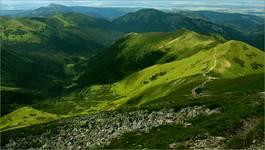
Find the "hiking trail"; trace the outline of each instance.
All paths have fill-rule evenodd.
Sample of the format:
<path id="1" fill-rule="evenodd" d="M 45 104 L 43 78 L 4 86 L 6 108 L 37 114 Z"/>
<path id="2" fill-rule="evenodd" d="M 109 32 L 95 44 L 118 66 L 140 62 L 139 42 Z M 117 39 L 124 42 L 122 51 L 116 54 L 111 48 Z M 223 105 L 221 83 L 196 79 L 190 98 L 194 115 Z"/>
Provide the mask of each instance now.
<path id="1" fill-rule="evenodd" d="M 214 61 L 213 67 L 212 65 L 211 67 L 207 72 L 203 73 L 203 76 L 207 78 L 207 80 L 202 83 L 203 84 L 198 85 L 194 88 L 191 90 L 192 96 L 192 97 L 196 98 L 196 97 L 200 96 L 200 93 L 198 93 L 198 90 L 205 87 L 207 83 L 217 78 L 215 77 L 213 77 L 209 75 L 208 76 L 209 72 L 210 72 L 215 68 L 217 64 L 216 53 L 216 48 L 214 49 L 214 53 L 213 57 Z"/>

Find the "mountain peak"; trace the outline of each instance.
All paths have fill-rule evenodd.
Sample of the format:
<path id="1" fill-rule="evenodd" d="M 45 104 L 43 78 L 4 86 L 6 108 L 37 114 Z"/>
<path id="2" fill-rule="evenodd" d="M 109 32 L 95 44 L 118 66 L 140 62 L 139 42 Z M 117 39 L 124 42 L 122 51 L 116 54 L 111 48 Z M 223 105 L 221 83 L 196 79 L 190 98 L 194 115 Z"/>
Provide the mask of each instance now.
<path id="1" fill-rule="evenodd" d="M 55 8 L 62 7 L 66 7 L 66 6 L 58 4 L 52 3 L 48 5 L 48 8 Z"/>

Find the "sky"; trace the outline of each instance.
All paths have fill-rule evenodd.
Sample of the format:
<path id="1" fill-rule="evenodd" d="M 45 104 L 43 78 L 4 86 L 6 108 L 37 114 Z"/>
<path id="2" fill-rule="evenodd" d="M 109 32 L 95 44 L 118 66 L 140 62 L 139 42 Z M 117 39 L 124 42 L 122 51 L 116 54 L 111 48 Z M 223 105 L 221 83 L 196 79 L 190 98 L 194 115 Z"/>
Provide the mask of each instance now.
<path id="1" fill-rule="evenodd" d="M 69 6 L 79 6 L 100 7 L 143 7 L 147 8 L 168 9 L 178 9 L 201 10 L 220 10 L 227 11 L 231 10 L 238 11 L 247 11 L 260 12 L 264 12 L 264 0 L 1 0 L 1 9 L 6 10 L 19 10 L 23 9 L 24 10 L 33 9 L 44 6 L 48 6 L 50 3 L 54 3 Z"/>

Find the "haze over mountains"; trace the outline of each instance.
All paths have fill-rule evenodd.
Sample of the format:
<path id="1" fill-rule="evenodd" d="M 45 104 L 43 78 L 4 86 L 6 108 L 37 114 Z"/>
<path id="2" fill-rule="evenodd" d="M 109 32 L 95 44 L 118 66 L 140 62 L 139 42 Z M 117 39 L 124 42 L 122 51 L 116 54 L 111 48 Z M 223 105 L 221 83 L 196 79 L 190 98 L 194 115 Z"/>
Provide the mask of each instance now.
<path id="1" fill-rule="evenodd" d="M 232 149 L 253 148 L 262 148 L 264 136 L 264 71 L 265 67 L 264 38 L 264 21 L 261 17 L 243 14 L 206 11 L 185 11 L 167 12 L 155 9 L 139 9 L 95 8 L 79 6 L 66 7 L 62 5 L 52 4 L 47 7 L 43 7 L 19 13 L 0 17 L 1 25 L 1 81 L 1 148 L 6 149 L 55 148 L 66 149 L 104 149 L 108 148 L 121 149 L 130 148 L 134 149 L 155 148 L 161 149 L 226 148 Z"/>

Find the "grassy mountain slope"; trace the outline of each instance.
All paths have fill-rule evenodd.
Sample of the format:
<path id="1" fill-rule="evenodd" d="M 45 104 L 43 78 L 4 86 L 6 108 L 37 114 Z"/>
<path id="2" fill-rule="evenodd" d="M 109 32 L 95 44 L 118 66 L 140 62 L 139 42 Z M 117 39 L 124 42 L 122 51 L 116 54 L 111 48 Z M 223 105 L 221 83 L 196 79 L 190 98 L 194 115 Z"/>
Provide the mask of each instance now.
<path id="1" fill-rule="evenodd" d="M 131 74 L 120 81 L 114 83 L 93 85 L 83 89 L 81 92 L 73 92 L 72 94 L 66 95 L 62 99 L 57 99 L 59 103 L 51 103 L 47 102 L 36 106 L 44 111 L 56 113 L 56 109 L 55 108 L 61 105 L 69 109 L 60 111 L 61 114 L 86 113 L 104 110 L 110 110 L 120 108 L 130 108 L 135 106 L 140 107 L 157 99 L 163 101 L 163 97 L 173 94 L 177 97 L 185 99 L 192 98 L 192 90 L 199 85 L 201 85 L 210 79 L 208 78 L 216 78 L 212 81 L 218 81 L 223 79 L 232 80 L 236 78 L 244 77 L 253 74 L 259 74 L 264 72 L 264 52 L 245 43 L 237 41 L 229 41 L 206 50 L 201 51 L 185 58 L 161 64 L 156 64 Z M 201 88 L 196 92 L 200 93 Z"/>
<path id="2" fill-rule="evenodd" d="M 217 46 L 207 51 L 202 51 L 188 58 L 160 65 L 155 65 L 140 71 L 127 77 L 123 80 L 114 85 L 114 91 L 120 93 L 127 96 L 127 97 L 123 99 L 130 99 L 137 98 L 139 105 L 158 97 L 162 97 L 170 93 L 172 89 L 176 88 L 181 85 L 185 81 L 187 77 L 195 77 L 196 80 L 205 80 L 202 74 L 210 74 L 215 77 L 226 78 L 233 78 L 247 75 L 251 74 L 264 73 L 264 53 L 257 49 L 244 43 L 235 41 L 230 41 L 223 44 Z M 118 104 L 119 103 L 124 100 L 118 100 Z"/>
<path id="3" fill-rule="evenodd" d="M 211 95 L 195 98 L 187 97 L 180 97 L 178 94 L 186 90 L 190 92 L 185 86 L 164 97 L 143 105 L 141 107 L 135 108 L 139 113 L 144 110 L 148 110 L 151 114 L 156 113 L 151 110 L 170 110 L 174 112 L 179 110 L 184 107 L 202 106 L 215 111 L 208 115 L 202 115 L 192 119 L 187 120 L 187 125 L 175 124 L 168 124 L 155 127 L 147 132 L 134 131 L 130 131 L 112 140 L 103 147 L 106 148 L 134 148 L 138 147 L 153 148 L 171 148 L 173 142 L 175 148 L 192 148 L 194 141 L 200 141 L 211 140 L 211 137 L 223 137 L 224 141 L 218 144 L 214 141 L 215 144 L 207 144 L 206 147 L 211 148 L 218 146 L 229 148 L 244 148 L 253 146 L 252 140 L 258 142 L 263 141 L 264 137 L 263 131 L 264 125 L 264 105 L 262 92 L 263 88 L 264 74 L 254 74 L 236 78 L 215 80 L 206 87 L 207 93 L 211 93 Z M 27 128 L 23 128 L 1 132 L 3 145 L 6 145 L 10 139 L 15 139 L 15 142 L 25 147 L 41 147 L 44 143 L 40 140 L 32 141 L 32 139 L 37 139 L 54 140 L 51 138 L 64 136 L 65 131 L 60 135 L 57 134 L 66 130 L 71 134 L 66 138 L 76 137 L 77 141 L 81 147 L 87 147 L 80 143 L 81 139 L 77 136 L 84 132 L 83 130 L 90 129 L 91 122 L 87 122 L 88 117 L 83 116 L 75 118 L 39 125 L 31 126 Z M 129 114 L 126 118 L 134 127 L 135 118 L 131 117 L 130 109 L 124 109 L 114 112 L 106 112 L 106 118 L 111 118 L 115 120 L 120 113 Z M 98 119 L 95 124 L 104 122 L 104 119 Z M 191 83 L 191 88 L 199 83 Z M 113 128 L 108 121 L 108 128 Z M 82 130 L 78 133 L 71 130 Z M 101 132 L 95 135 L 101 134 L 105 132 Z M 192 114 L 190 111 L 185 113 Z M 148 119 L 143 122 L 149 122 Z M 74 126 L 68 126 L 69 123 Z M 22 138 L 24 142 L 20 142 Z M 232 85 L 231 83 L 237 83 Z M 108 135 L 109 133 L 104 133 Z M 68 142 L 69 140 L 64 141 Z"/>
<path id="4" fill-rule="evenodd" d="M 224 42 L 225 40 L 219 37 L 203 35 L 198 33 L 183 29 L 176 32 L 162 33 L 157 32 L 151 33 L 134 33 L 130 34 L 126 37 L 118 41 L 108 49 L 102 53 L 87 61 L 84 65 L 87 70 L 79 77 L 79 81 L 83 84 L 92 83 L 90 82 L 99 83 L 103 83 L 112 82 L 121 79 L 129 74 L 155 64 L 164 63 L 185 58 L 204 50 L 210 49 L 220 43 Z"/>
<path id="5" fill-rule="evenodd" d="M 207 116 L 203 116 L 189 120 L 190 126 L 166 125 L 156 127 L 145 133 L 134 131 L 135 132 L 130 132 L 114 140 L 104 148 L 135 148 L 139 146 L 151 148 L 172 148 L 172 143 L 176 143 L 173 148 L 185 149 L 194 147 L 192 140 L 197 142 L 210 140 L 210 137 L 225 137 L 225 141 L 221 144 L 218 144 L 222 147 L 236 149 L 251 147 L 253 140 L 262 142 L 264 138 L 264 106 L 264 95 L 261 93 L 264 89 L 263 83 L 264 81 L 264 74 L 255 74 L 236 78 L 222 79 L 218 79 L 208 84 L 204 92 L 210 95 L 194 98 L 186 97 L 184 96 L 180 97 L 178 94 L 184 91 L 188 92 L 187 86 L 174 91 L 168 95 L 145 104 L 137 109 L 145 109 L 158 110 L 163 108 L 168 109 L 172 108 L 177 109 L 189 106 L 194 106 L 202 105 L 212 109 L 216 109 L 221 112 Z M 211 149 L 215 147 L 212 142 L 203 147 L 209 147 Z"/>
<path id="6" fill-rule="evenodd" d="M 123 112 L 127 112 L 131 110 L 146 109 L 150 111 L 173 108 L 175 110 L 185 107 L 192 106 L 202 106 L 218 111 L 208 116 L 200 116 L 188 121 L 192 124 L 187 127 L 171 124 L 156 127 L 145 133 L 138 134 L 138 131 L 131 131 L 111 141 L 105 148 L 135 148 L 135 143 L 150 148 L 169 148 L 169 144 L 173 142 L 178 142 L 182 148 L 188 148 L 187 142 L 192 142 L 188 139 L 202 139 L 213 136 L 216 137 L 221 136 L 227 139 L 224 144 L 227 148 L 240 148 L 251 145 L 242 143 L 262 138 L 263 132 L 260 132 L 263 127 L 261 123 L 264 110 L 261 94 L 263 90 L 264 74 L 264 52 L 243 42 L 237 41 L 227 41 L 219 37 L 201 35 L 195 32 L 184 30 L 170 33 L 154 33 L 132 34 L 114 44 L 110 49 L 92 59 L 99 58 L 107 58 L 101 65 L 105 63 L 110 64 L 117 58 L 121 57 L 133 64 L 135 61 L 146 57 L 145 53 L 153 53 L 154 51 L 167 52 L 148 65 L 138 70 L 134 70 L 119 81 L 104 84 L 98 83 L 87 87 L 81 90 L 77 90 L 61 97 L 52 98 L 36 103 L 32 105 L 34 109 L 26 107 L 6 115 L 1 126 L 2 130 L 11 130 L 2 132 L 7 139 L 18 136 L 21 137 L 32 136 L 32 132 L 22 135 L 20 132 L 30 130 L 24 127 L 59 119 L 63 116 L 87 115 L 93 113 L 98 113 L 102 111 L 108 111 L 117 110 Z M 34 131 L 39 128 L 41 132 L 37 132 L 36 135 L 47 132 L 42 129 L 48 127 L 56 131 L 56 128 L 53 123 L 34 126 Z M 250 118 L 255 118 L 254 125 L 241 131 L 235 130 L 242 127 L 242 120 L 248 123 Z M 166 55 L 176 55 L 177 57 L 168 61 L 164 61 L 164 57 L 169 57 Z M 27 118 L 23 112 L 37 114 Z M 43 114 L 42 112 L 47 112 L 48 118 L 41 119 Z M 18 118 L 19 121 L 7 122 L 11 118 Z M 193 96 L 192 92 L 195 88 L 198 95 Z M 122 66 L 118 66 L 122 69 L 132 69 Z M 81 128 L 87 128 L 83 124 Z M 168 139 L 158 143 L 162 139 Z M 192 44 L 187 43 L 192 40 Z M 14 88 L 11 90 L 20 90 Z M 71 118 L 67 121 L 71 122 Z M 169 140 L 173 138 L 175 141 Z M 246 135 L 248 139 L 244 138 Z"/>
<path id="7" fill-rule="evenodd" d="M 190 139 L 196 140 L 201 140 L 212 136 L 217 137 L 221 136 L 226 138 L 224 145 L 227 148 L 240 148 L 250 146 L 253 140 L 259 140 L 263 139 L 263 119 L 264 112 L 262 96 L 264 77 L 263 68 L 256 69 L 254 68 L 250 69 L 252 62 L 263 63 L 258 60 L 265 56 L 263 52 L 244 43 L 236 41 L 228 41 L 209 50 L 197 53 L 190 57 L 164 64 L 155 65 L 133 74 L 121 81 L 111 85 L 109 90 L 100 85 L 95 85 L 81 92 L 89 94 L 94 93 L 100 95 L 99 91 L 107 90 L 103 93 L 111 92 L 125 96 L 113 102 L 102 102 L 94 107 L 90 108 L 91 112 L 96 111 L 119 109 L 126 112 L 130 110 L 138 109 L 159 110 L 163 108 L 169 109 L 171 108 L 178 109 L 189 106 L 203 106 L 216 110 L 216 112 L 208 116 L 201 116 L 188 121 L 192 124 L 187 127 L 171 124 L 155 127 L 148 132 L 144 133 L 136 131 L 126 133 L 120 137 L 113 140 L 104 148 L 133 148 L 137 145 L 150 148 L 169 148 L 170 144 L 174 142 L 179 142 L 176 146 L 184 148 L 191 147 L 187 143 L 191 143 Z M 219 73 L 224 73 L 224 76 L 218 78 L 208 83 L 202 90 L 203 95 L 195 98 L 191 96 L 191 90 L 199 84 L 208 79 L 202 75 L 209 71 L 215 63 L 214 56 L 216 56 L 216 67 L 208 74 Z M 225 59 L 229 60 L 235 56 L 245 61 L 245 68 L 236 62 L 231 62 L 231 67 L 224 71 L 219 72 L 221 67 L 227 65 L 221 60 Z M 18 131 L 27 131 L 28 128 L 23 129 L 3 132 L 4 136 L 10 138 L 16 135 L 24 137 L 33 134 L 21 135 Z M 248 53 L 256 53 L 256 59 L 245 57 Z M 80 109 L 87 113 L 89 109 L 85 108 L 84 103 L 80 104 Z M 245 69 L 245 74 L 238 74 L 237 68 Z M 47 125 L 34 126 L 35 130 L 39 128 L 51 127 Z M 198 69 L 192 67 L 196 61 Z M 168 72 L 160 74 L 159 72 L 165 70 Z M 96 99 L 88 99 L 87 103 Z M 246 123 L 252 125 L 244 127 Z M 184 62 L 188 65 L 181 66 Z M 231 69 L 235 69 L 231 75 Z M 242 46 L 248 47 L 243 50 Z M 43 129 L 41 133 L 46 133 Z M 81 96 L 78 101 L 82 100 Z M 142 83 L 147 80 L 149 82 Z"/>
<path id="8" fill-rule="evenodd" d="M 1 118 L 0 129 L 1 131 L 5 131 L 6 129 L 10 130 L 12 129 L 24 127 L 32 125 L 37 124 L 48 122 L 61 118 L 61 116 L 40 111 L 30 107 L 23 107 Z"/>
<path id="9" fill-rule="evenodd" d="M 212 137 L 225 137 L 221 143 L 223 148 L 245 148 L 251 146 L 254 140 L 260 141 L 264 140 L 264 64 L 265 55 L 263 51 L 243 42 L 232 40 L 228 41 L 218 35 L 205 35 L 184 29 L 174 32 L 131 33 L 97 55 L 77 58 L 81 60 L 79 64 L 75 57 L 70 57 L 73 53 L 79 56 L 83 53 L 75 50 L 88 51 L 95 49 L 100 49 L 112 43 L 121 33 L 104 29 L 110 22 L 74 13 L 68 14 L 58 14 L 45 18 L 37 18 L 23 19 L 2 17 L 1 21 L 5 22 L 1 36 L 4 40 L 4 45 L 2 49 L 1 70 L 1 114 L 6 115 L 1 118 L 0 128 L 3 135 L 5 144 L 11 139 L 16 141 L 13 146 L 26 144 L 25 148 L 45 146 L 47 141 L 56 139 L 61 133 L 67 145 L 71 139 L 80 140 L 78 145 L 83 146 L 81 137 L 95 137 L 91 134 L 83 134 L 91 129 L 103 126 L 104 119 L 92 118 L 95 124 L 83 119 L 96 112 L 100 116 L 106 111 L 106 118 L 115 119 L 117 114 L 128 113 L 125 124 L 134 126 L 137 119 L 130 117 L 133 109 L 141 116 L 141 110 L 146 110 L 151 115 L 155 109 L 159 113 L 164 109 L 176 112 L 183 108 L 201 106 L 210 110 L 207 115 L 203 115 L 193 118 L 182 124 L 166 123 L 141 133 L 134 130 L 129 130 L 118 124 L 116 128 L 109 125 L 93 135 L 108 135 L 120 130 L 116 129 L 128 130 L 124 135 L 114 136 L 114 140 L 106 142 L 106 148 L 140 148 L 135 145 L 144 148 L 171 148 L 174 142 L 173 148 L 191 148 L 195 141 L 207 140 Z M 159 30 L 161 26 L 168 25 L 163 20 L 168 14 L 149 9 L 146 14 L 137 15 L 133 18 L 122 20 L 128 23 L 140 19 L 144 23 L 154 22 L 147 29 Z M 196 23 L 180 18 L 182 25 L 193 24 L 200 26 L 199 31 L 203 27 L 210 27 L 209 31 L 223 30 L 223 27 L 211 29 L 208 22 Z M 162 24 L 157 23 L 155 19 L 149 20 L 159 14 Z M 67 76 L 68 72 L 73 73 L 75 83 L 70 84 L 72 77 Z M 70 125 L 75 124 L 69 129 L 64 129 L 66 123 Z M 167 123 L 171 117 L 163 114 Z M 61 95 L 64 89 L 70 90 Z M 87 115 L 79 118 L 75 115 Z M 61 51 L 68 55 L 60 55 Z M 66 136 L 65 131 L 71 133 Z M 55 125 L 61 123 L 60 127 Z M 158 29 L 156 25 L 161 25 Z M 62 118 L 70 117 L 66 120 Z"/>

